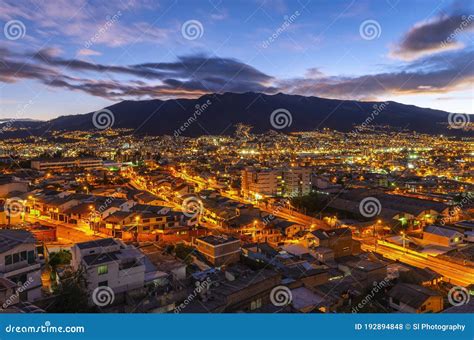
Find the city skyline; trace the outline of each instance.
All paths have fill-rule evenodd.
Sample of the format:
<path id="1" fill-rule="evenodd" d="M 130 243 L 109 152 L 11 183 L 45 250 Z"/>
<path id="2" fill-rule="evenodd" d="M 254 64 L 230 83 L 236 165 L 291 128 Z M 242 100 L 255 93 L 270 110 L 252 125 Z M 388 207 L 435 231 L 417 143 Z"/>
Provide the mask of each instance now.
<path id="1" fill-rule="evenodd" d="M 237 5 L 227 1 L 194 3 L 185 1 L 96 3 L 80 1 L 62 2 L 54 4 L 3 0 L 0 12 L 0 22 L 3 28 L 0 69 L 0 118 L 19 118 L 50 119 L 58 116 L 91 112 L 124 99 L 164 99 L 190 97 L 194 98 L 207 93 L 240 92 L 284 93 L 342 99 L 394 101 L 453 112 L 472 113 L 473 48 L 471 34 L 473 27 L 472 5 L 457 1 L 414 2 L 400 1 L 349 1 L 328 5 L 323 2 L 249 1 Z"/>

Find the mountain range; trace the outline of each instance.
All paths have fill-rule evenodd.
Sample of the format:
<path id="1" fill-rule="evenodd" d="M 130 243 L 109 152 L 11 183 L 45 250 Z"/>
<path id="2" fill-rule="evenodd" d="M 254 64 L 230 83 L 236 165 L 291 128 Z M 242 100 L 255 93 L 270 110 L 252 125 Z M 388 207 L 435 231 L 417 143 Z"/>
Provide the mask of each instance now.
<path id="1" fill-rule="evenodd" d="M 229 93 L 204 95 L 194 99 L 183 99 L 130 101 L 128 100 L 117 103 L 98 111 L 84 114 L 63 116 L 47 121 L 21 121 L 14 123 L 28 129 L 28 134 L 38 135 L 48 131 L 96 130 L 103 127 L 124 128 L 133 129 L 136 134 L 197 136 L 204 135 L 231 135 L 235 130 L 235 124 L 242 123 L 252 126 L 252 132 L 261 133 L 271 130 L 285 132 L 308 131 L 325 128 L 348 132 L 353 131 L 355 125 L 378 126 L 384 125 L 431 134 L 465 134 L 462 130 L 448 129 L 448 112 L 398 103 L 393 101 L 383 102 L 374 102 L 330 99 L 278 93 L 273 95 L 250 92 L 245 93 Z"/>

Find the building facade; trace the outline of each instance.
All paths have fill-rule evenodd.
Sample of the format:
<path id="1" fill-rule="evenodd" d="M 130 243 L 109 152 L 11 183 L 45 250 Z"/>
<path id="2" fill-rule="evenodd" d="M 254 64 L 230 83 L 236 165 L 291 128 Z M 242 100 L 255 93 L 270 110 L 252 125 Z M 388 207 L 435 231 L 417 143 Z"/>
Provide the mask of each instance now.
<path id="1" fill-rule="evenodd" d="M 41 275 L 41 264 L 37 257 L 36 246 L 36 241 L 33 235 L 29 231 L 21 230 L 0 230 L 0 278 L 8 280 L 23 288 L 20 297 L 20 301 L 34 302 L 42 297 L 41 290 L 42 286 Z"/>
<path id="2" fill-rule="evenodd" d="M 262 196 L 280 196 L 289 197 L 307 195 L 311 190 L 311 168 L 265 169 L 247 168 L 242 171 L 241 177 L 242 181 L 242 192 L 245 197 L 249 198 L 258 199 Z"/>

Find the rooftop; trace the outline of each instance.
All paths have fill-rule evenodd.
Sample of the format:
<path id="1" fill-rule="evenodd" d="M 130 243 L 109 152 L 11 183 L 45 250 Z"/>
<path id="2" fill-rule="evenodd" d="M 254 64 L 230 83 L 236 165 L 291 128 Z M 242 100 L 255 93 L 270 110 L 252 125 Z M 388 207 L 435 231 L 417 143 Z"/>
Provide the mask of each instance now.
<path id="1" fill-rule="evenodd" d="M 2 229 L 0 232 L 0 253 L 3 253 L 16 247 L 22 244 L 29 243 L 36 243 L 36 239 L 31 232 L 24 230 L 18 230 Z"/>
<path id="2" fill-rule="evenodd" d="M 101 239 L 90 241 L 78 243 L 75 245 L 80 249 L 86 249 L 98 247 L 103 247 L 112 246 L 117 244 L 116 240 L 112 238 L 104 238 L 106 239 Z"/>
<path id="3" fill-rule="evenodd" d="M 204 242 L 215 246 L 229 243 L 237 241 L 240 241 L 236 238 L 231 236 L 218 236 L 211 235 L 203 237 L 197 239 Z"/>
<path id="4" fill-rule="evenodd" d="M 389 296 L 402 302 L 411 307 L 418 309 L 429 297 L 434 296 L 442 296 L 437 292 L 429 289 L 425 287 L 413 284 L 399 283 L 392 288 L 388 293 Z"/>

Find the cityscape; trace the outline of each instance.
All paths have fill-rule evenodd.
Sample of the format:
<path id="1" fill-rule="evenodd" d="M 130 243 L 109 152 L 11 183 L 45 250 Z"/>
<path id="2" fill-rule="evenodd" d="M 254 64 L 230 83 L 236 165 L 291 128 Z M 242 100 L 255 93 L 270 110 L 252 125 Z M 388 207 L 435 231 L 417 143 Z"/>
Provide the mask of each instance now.
<path id="1" fill-rule="evenodd" d="M 0 313 L 159 313 L 180 314 L 207 313 L 353 313 L 474 313 L 474 149 L 472 36 L 474 12 L 461 2 L 438 5 L 437 1 L 416 3 L 407 19 L 383 21 L 382 8 L 394 16 L 411 10 L 409 1 L 344 1 L 338 4 L 321 1 L 242 1 L 242 5 L 226 1 L 173 2 L 119 1 L 107 5 L 84 1 L 58 2 L 56 10 L 51 3 L 1 1 L 0 18 L 4 30 L 0 58 Z M 333 35 L 348 43 L 337 52 L 354 58 L 336 63 L 332 44 L 324 41 Z M 334 21 L 315 28 L 308 23 L 319 9 Z M 258 62 L 246 57 L 249 42 L 238 42 L 258 39 Z M 310 44 L 322 44 L 318 50 L 298 48 L 311 35 Z M 76 53 L 69 50 L 81 31 L 85 34 Z M 382 62 L 389 66 L 375 75 L 366 70 Z M 272 18 L 263 34 L 258 25 L 264 17 Z M 79 25 L 99 13 L 94 27 Z M 394 42 L 386 56 L 363 57 L 364 53 L 380 54 Z M 220 35 L 235 30 L 235 35 L 227 41 Z M 346 19 L 349 33 L 338 33 Z M 39 18 L 45 13 L 51 14 L 51 23 Z M 242 26 L 242 33 L 232 25 L 234 18 Z M 155 54 L 162 44 L 168 46 L 166 52 Z M 299 77 L 305 67 L 311 76 Z M 158 47 L 146 49 L 156 39 Z M 327 75 L 340 67 L 339 75 Z"/>
<path id="2" fill-rule="evenodd" d="M 385 131 L 361 133 L 355 136 L 331 130 L 285 134 L 280 133 L 252 134 L 250 127 L 237 126 L 235 136 L 205 136 L 194 138 L 163 136 L 138 138 L 125 131 L 76 132 L 63 136 L 64 142 L 37 139 L 34 143 L 3 140 L 0 145 L 3 154 L 14 152 L 17 157 L 3 156 L 0 191 L 5 202 L 1 214 L 3 281 L 7 297 L 20 281 L 26 290 L 14 300 L 5 300 L 6 311 L 39 309 L 48 312 L 96 311 L 100 312 L 199 313 L 240 312 L 317 312 L 364 313 L 470 311 L 469 295 L 474 281 L 473 167 L 474 145 L 471 137 L 464 140 L 406 132 Z M 77 286 L 64 286 L 73 276 Z M 82 279 L 88 284 L 79 288 Z"/>

